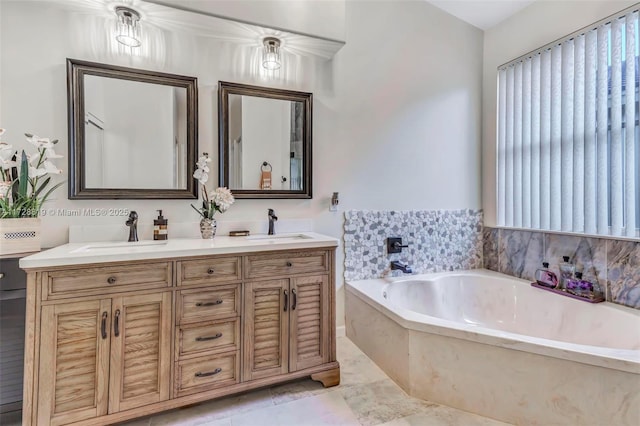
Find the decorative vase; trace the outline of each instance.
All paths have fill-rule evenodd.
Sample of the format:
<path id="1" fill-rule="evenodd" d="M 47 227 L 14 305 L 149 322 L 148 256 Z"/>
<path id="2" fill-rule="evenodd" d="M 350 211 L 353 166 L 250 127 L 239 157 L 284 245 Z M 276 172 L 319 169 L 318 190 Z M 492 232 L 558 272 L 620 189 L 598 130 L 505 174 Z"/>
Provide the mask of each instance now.
<path id="1" fill-rule="evenodd" d="M 206 219 L 208 218 L 202 218 L 200 222 L 200 229 L 201 235 L 203 239 L 213 239 L 215 236 L 217 228 L 217 223 L 215 218 Z"/>

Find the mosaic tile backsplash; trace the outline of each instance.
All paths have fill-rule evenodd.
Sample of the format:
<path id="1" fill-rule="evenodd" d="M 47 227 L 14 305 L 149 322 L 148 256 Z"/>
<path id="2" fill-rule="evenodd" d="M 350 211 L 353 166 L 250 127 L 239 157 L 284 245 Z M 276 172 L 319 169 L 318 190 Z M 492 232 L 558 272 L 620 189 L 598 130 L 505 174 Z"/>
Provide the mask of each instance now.
<path id="1" fill-rule="evenodd" d="M 482 224 L 483 218 L 481 210 L 458 210 L 400 211 L 369 211 L 353 210 L 345 212 L 344 235 L 345 261 L 345 279 L 350 280 L 377 278 L 384 276 L 399 276 L 404 274 L 400 271 L 390 271 L 390 261 L 400 260 L 410 265 L 414 273 L 421 273 L 481 268 L 483 244 Z M 401 237 L 408 246 L 399 254 L 387 254 L 386 237 Z"/>
<path id="2" fill-rule="evenodd" d="M 483 228 L 483 260 L 485 268 L 521 278 L 533 281 L 536 269 L 540 267 L 543 259 L 549 262 L 551 269 L 558 273 L 558 264 L 563 256 L 570 256 L 577 269 L 582 271 L 585 279 L 597 283 L 606 288 L 606 300 L 627 306 L 640 309 L 640 242 L 551 234 L 541 232 L 504 229 Z"/>

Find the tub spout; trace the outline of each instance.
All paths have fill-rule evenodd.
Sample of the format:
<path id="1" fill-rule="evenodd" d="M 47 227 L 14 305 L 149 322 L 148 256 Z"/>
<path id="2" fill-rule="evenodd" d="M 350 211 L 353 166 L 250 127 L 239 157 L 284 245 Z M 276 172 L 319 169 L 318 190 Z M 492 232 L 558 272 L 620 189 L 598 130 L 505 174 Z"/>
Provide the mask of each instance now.
<path id="1" fill-rule="evenodd" d="M 391 270 L 400 270 L 404 273 L 409 274 L 413 273 L 411 267 L 407 264 L 400 261 L 392 261 L 391 264 Z"/>

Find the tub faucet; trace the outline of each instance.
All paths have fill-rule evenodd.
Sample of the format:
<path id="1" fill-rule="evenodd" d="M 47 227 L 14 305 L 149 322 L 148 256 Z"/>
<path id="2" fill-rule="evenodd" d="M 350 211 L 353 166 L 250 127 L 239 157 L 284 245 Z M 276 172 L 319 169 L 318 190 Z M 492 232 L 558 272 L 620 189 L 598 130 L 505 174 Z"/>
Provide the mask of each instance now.
<path id="1" fill-rule="evenodd" d="M 274 222 L 278 220 L 277 216 L 275 216 L 274 211 L 273 209 L 268 209 L 269 226 L 268 231 L 268 235 L 273 235 L 275 234 L 274 227 Z"/>
<path id="2" fill-rule="evenodd" d="M 407 264 L 400 261 L 392 261 L 391 264 L 391 270 L 400 270 L 404 273 L 406 274 L 410 274 L 413 272 L 412 271 L 411 267 Z"/>
<path id="3" fill-rule="evenodd" d="M 128 220 L 125 222 L 128 227 L 129 225 L 129 237 L 128 242 L 134 242 L 138 241 L 137 230 L 138 215 L 136 211 L 131 211 L 129 215 Z"/>

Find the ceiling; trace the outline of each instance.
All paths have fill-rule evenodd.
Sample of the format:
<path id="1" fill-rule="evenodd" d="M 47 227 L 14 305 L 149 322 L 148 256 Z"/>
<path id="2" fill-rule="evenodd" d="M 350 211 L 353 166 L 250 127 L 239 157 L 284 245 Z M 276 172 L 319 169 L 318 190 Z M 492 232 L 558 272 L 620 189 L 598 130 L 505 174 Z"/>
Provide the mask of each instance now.
<path id="1" fill-rule="evenodd" d="M 431 4 L 483 30 L 486 30 L 494 26 L 528 6 L 536 0 L 426 0 Z"/>

